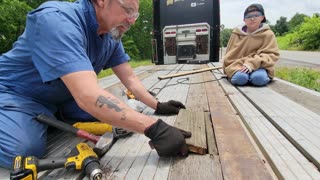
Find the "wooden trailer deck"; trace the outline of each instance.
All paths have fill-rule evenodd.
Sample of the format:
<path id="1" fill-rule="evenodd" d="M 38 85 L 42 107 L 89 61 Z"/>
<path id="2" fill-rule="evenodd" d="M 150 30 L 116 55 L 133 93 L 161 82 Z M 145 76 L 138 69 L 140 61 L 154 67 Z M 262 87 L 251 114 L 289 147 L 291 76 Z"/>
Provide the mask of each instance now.
<path id="1" fill-rule="evenodd" d="M 205 155 L 191 154 L 186 158 L 159 158 L 155 150 L 151 149 L 148 144 L 149 139 L 140 134 L 134 134 L 130 137 L 118 140 L 106 154 L 100 159 L 104 173 L 104 179 L 157 179 L 161 180 L 166 179 L 178 180 L 183 179 L 215 179 L 219 180 L 226 179 L 304 179 L 320 179 L 320 115 L 309 110 L 281 95 L 267 87 L 234 87 L 222 76 L 221 72 L 216 70 L 158 81 L 159 76 L 209 67 L 218 66 L 218 64 L 210 63 L 205 65 L 177 64 L 172 65 L 150 66 L 140 67 L 135 69 L 136 74 L 140 77 L 146 88 L 156 93 L 159 101 L 165 101 L 173 99 L 185 103 L 187 110 L 197 113 L 204 112 L 209 115 L 205 122 L 206 130 L 206 139 L 208 150 Z M 68 154 L 75 145 L 83 140 L 65 132 L 55 131 L 49 133 L 47 153 L 46 157 L 64 155 Z M 89 179 L 80 172 L 68 171 L 63 168 L 39 173 L 38 179 Z M 114 75 L 99 80 L 100 85 L 121 98 L 124 87 L 120 84 L 118 79 Z M 146 108 L 143 113 L 163 120 L 172 125 L 176 122 L 177 116 L 157 116 L 153 114 L 154 110 Z M 0 179 L 9 179 L 9 171 L 0 168 Z"/>

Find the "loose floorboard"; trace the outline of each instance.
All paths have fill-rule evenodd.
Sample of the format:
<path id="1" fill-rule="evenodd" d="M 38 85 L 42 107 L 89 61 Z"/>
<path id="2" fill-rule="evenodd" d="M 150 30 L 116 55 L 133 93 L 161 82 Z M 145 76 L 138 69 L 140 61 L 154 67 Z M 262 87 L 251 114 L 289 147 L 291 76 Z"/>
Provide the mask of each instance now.
<path id="1" fill-rule="evenodd" d="M 191 132 L 192 133 L 191 137 L 186 139 L 186 141 L 189 151 L 197 154 L 201 154 L 202 155 L 207 154 L 207 145 L 206 130 L 205 119 L 208 119 L 204 116 L 209 115 L 204 112 L 191 110 L 181 109 L 179 112 L 178 116 L 174 124 L 174 126 L 180 129 Z"/>

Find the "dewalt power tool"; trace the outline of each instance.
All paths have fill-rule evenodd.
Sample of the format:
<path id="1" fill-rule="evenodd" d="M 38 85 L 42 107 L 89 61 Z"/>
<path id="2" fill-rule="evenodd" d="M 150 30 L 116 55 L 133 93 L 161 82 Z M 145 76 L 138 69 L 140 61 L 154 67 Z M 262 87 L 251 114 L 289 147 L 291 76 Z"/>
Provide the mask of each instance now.
<path id="1" fill-rule="evenodd" d="M 33 156 L 25 157 L 19 156 L 15 157 L 12 170 L 10 173 L 10 180 L 37 180 L 37 174 L 42 171 L 47 170 L 65 167 L 66 169 L 83 170 L 88 177 L 92 180 L 100 180 L 102 177 L 102 171 L 100 168 L 100 163 L 97 155 L 92 148 L 85 143 L 79 143 L 70 153 L 67 157 L 56 157 L 45 159 L 39 159 Z"/>
<path id="2" fill-rule="evenodd" d="M 133 132 L 127 130 L 122 128 L 115 127 L 109 124 L 102 122 L 76 122 L 78 123 L 74 123 L 73 126 L 78 129 L 80 129 L 92 134 L 97 135 L 102 135 L 108 132 L 112 133 L 114 139 L 124 138 L 129 136 L 133 134 Z"/>
<path id="3" fill-rule="evenodd" d="M 134 99 L 138 100 L 130 90 L 126 89 L 125 88 L 124 92 L 126 95 L 128 99 Z M 149 90 L 147 91 L 154 97 L 158 96 L 157 95 L 157 94 Z"/>

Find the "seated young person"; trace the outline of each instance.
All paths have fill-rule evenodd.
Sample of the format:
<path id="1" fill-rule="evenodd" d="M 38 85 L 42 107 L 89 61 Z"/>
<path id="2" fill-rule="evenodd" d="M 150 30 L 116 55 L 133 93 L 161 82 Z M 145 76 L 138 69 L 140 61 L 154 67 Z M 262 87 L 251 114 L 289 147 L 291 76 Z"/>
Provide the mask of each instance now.
<path id="1" fill-rule="evenodd" d="M 263 86 L 269 83 L 274 76 L 274 66 L 279 57 L 279 50 L 275 36 L 266 21 L 264 10 L 261 4 L 252 4 L 247 7 L 244 13 L 244 22 L 245 24 L 235 28 L 233 31 L 228 43 L 226 53 L 223 60 L 223 70 L 232 84 L 241 86 L 249 84 L 256 86 Z"/>

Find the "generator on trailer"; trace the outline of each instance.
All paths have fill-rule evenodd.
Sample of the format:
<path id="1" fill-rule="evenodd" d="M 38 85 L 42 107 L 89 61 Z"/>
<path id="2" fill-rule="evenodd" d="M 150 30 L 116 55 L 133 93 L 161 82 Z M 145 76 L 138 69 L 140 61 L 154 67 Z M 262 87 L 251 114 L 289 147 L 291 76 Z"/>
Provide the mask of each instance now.
<path id="1" fill-rule="evenodd" d="M 220 15 L 219 0 L 153 0 L 153 35 L 154 39 L 152 39 L 152 61 L 157 64 L 193 63 L 197 63 L 218 62 L 219 60 Z"/>

